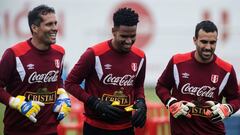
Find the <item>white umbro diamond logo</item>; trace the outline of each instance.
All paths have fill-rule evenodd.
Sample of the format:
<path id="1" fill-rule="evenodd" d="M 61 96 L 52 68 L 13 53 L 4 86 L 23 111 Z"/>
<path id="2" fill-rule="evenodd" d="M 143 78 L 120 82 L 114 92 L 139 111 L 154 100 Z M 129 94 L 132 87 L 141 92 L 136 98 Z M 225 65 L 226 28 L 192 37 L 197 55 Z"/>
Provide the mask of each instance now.
<path id="1" fill-rule="evenodd" d="M 34 69 L 34 64 L 28 64 L 27 67 L 29 70 L 32 69 Z"/>
<path id="2" fill-rule="evenodd" d="M 104 65 L 105 69 L 111 69 L 112 65 L 110 64 L 106 64 Z"/>
<path id="3" fill-rule="evenodd" d="M 186 73 L 182 73 L 182 78 L 189 78 L 190 75 L 189 74 L 185 72 Z"/>

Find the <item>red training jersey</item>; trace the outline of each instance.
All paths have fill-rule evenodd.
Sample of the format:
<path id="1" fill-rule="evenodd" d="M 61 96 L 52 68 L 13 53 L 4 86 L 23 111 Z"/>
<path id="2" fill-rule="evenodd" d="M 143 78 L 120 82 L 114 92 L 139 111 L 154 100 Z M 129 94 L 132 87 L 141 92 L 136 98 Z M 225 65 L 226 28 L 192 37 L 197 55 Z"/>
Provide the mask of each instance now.
<path id="1" fill-rule="evenodd" d="M 218 102 L 222 102 L 223 97 L 226 97 L 226 102 L 233 107 L 234 112 L 238 110 L 240 106 L 240 101 L 236 76 L 233 66 L 224 61 L 215 55 L 213 61 L 209 63 L 199 63 L 194 57 L 194 51 L 189 53 L 183 54 L 179 54 L 172 57 L 157 83 L 156 90 L 157 94 L 162 101 L 166 104 L 166 101 L 171 97 L 175 97 L 179 101 L 183 100 L 193 102 L 197 107 L 191 110 L 192 118 L 182 117 L 175 118 L 171 115 L 170 119 L 171 125 L 171 131 L 172 135 L 188 134 L 189 135 L 224 135 L 225 133 L 224 126 L 223 122 L 213 123 L 212 124 L 211 120 L 204 115 L 204 112 L 208 106 L 204 103 L 209 100 Z"/>
<path id="2" fill-rule="evenodd" d="M 133 46 L 132 47 L 130 53 L 120 53 L 114 50 L 111 46 L 111 41 L 105 41 L 87 49 L 76 64 L 68 76 L 65 85 L 66 89 L 74 96 L 85 103 L 90 95 L 94 96 L 106 101 L 120 101 L 120 108 L 132 105 L 137 98 L 145 98 L 144 93 L 144 84 L 146 63 L 145 54 L 139 49 Z M 121 121 L 109 123 L 98 119 L 94 119 L 93 117 L 98 117 L 98 112 L 94 112 L 85 106 L 86 122 L 91 125 L 99 128 L 113 130 L 119 130 L 127 128 L 132 126 L 131 124 L 130 117 L 131 113 L 126 113 L 126 117 L 124 117 Z M 85 78 L 85 89 L 80 88 L 79 85 Z"/>
<path id="3" fill-rule="evenodd" d="M 28 41 L 21 42 L 6 50 L 0 62 L 0 101 L 6 105 L 6 108 L 4 118 L 4 134 L 13 135 L 37 135 L 50 134 L 57 133 L 57 126 L 59 122 L 56 119 L 57 113 L 53 113 L 53 105 L 57 98 L 56 90 L 60 87 L 63 87 L 62 79 L 61 78 L 63 58 L 65 52 L 63 48 L 55 44 L 51 45 L 49 49 L 45 51 L 41 51 L 36 48 L 31 44 L 30 40 L 26 40 Z M 40 101 L 45 103 L 36 117 L 37 119 L 37 123 L 31 122 L 28 118 L 23 115 L 17 110 L 13 109 L 8 106 L 9 102 L 10 95 L 15 97 L 19 95 L 24 95 L 27 101 L 31 100 Z"/>

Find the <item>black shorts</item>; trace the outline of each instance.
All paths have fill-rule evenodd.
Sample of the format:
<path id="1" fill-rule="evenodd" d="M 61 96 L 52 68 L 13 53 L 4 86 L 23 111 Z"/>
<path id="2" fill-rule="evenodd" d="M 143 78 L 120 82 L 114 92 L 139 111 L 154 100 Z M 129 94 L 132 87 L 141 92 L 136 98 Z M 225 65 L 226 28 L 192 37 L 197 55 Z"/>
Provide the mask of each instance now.
<path id="1" fill-rule="evenodd" d="M 110 130 L 102 129 L 95 127 L 94 127 L 90 125 L 85 122 L 84 121 L 83 131 L 83 135 L 134 135 L 134 128 L 132 127 L 126 129 L 120 130 Z"/>

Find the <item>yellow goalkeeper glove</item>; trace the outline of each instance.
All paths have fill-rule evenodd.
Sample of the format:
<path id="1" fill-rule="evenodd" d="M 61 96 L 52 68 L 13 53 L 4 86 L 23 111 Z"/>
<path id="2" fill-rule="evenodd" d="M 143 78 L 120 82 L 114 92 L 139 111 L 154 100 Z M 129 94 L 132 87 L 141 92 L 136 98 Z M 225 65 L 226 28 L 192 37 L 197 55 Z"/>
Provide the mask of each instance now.
<path id="1" fill-rule="evenodd" d="M 61 121 L 59 120 L 61 120 L 69 114 L 71 110 L 71 102 L 69 97 L 67 93 L 63 88 L 59 88 L 57 91 L 57 93 L 59 96 L 57 100 L 55 102 L 53 107 L 53 111 L 58 113 L 57 120 Z"/>
<path id="2" fill-rule="evenodd" d="M 36 123 L 37 121 L 37 119 L 35 118 L 37 114 L 38 114 L 40 110 L 40 106 L 44 106 L 45 104 L 41 102 L 37 101 L 30 101 L 26 102 L 25 100 L 25 96 L 22 96 L 20 95 L 16 97 L 11 97 L 9 103 L 10 107 L 15 109 L 17 110 L 28 118 L 33 122 Z"/>

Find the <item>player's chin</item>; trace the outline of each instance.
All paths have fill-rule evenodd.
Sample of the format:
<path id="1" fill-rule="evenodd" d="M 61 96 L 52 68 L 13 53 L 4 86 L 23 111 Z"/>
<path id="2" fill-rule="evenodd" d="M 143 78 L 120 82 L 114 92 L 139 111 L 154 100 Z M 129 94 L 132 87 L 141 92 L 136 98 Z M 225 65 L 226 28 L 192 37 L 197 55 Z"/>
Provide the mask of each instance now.
<path id="1" fill-rule="evenodd" d="M 133 46 L 130 45 L 126 45 L 122 47 L 122 50 L 125 52 L 130 52 L 131 51 L 131 47 Z"/>
<path id="2" fill-rule="evenodd" d="M 57 41 L 52 39 L 50 40 L 49 41 L 50 44 L 55 44 L 56 42 Z"/>
<path id="3" fill-rule="evenodd" d="M 129 53 L 131 50 L 131 48 L 123 48 L 122 51 L 124 53 Z"/>
<path id="4" fill-rule="evenodd" d="M 212 56 L 213 55 L 202 55 L 202 59 L 206 61 L 210 60 Z"/>

